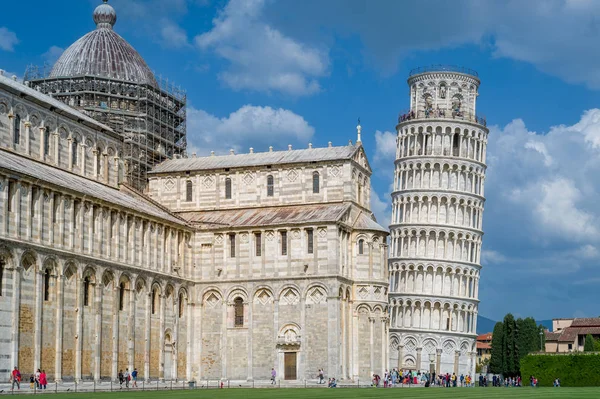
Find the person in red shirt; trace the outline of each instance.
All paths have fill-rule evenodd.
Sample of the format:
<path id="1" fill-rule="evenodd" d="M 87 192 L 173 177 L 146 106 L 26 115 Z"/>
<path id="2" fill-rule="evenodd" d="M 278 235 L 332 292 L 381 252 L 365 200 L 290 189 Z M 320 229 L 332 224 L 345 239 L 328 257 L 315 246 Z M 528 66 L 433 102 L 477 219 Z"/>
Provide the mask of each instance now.
<path id="1" fill-rule="evenodd" d="M 21 376 L 20 372 L 16 366 L 15 365 L 14 369 L 11 374 L 11 381 L 12 385 L 11 390 L 14 390 L 15 383 L 17 385 L 17 389 L 20 390 L 20 386 Z"/>
<path id="2" fill-rule="evenodd" d="M 40 389 L 46 389 L 47 385 L 47 376 L 45 370 L 42 370 L 41 374 L 40 375 Z"/>

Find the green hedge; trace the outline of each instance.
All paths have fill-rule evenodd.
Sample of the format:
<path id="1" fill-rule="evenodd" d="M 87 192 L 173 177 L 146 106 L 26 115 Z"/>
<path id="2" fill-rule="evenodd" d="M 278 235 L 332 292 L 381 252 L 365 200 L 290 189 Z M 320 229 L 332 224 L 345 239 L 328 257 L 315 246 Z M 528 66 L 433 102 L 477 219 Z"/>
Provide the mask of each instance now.
<path id="1" fill-rule="evenodd" d="M 540 386 L 552 386 L 555 378 L 559 378 L 562 386 L 571 387 L 600 386 L 600 353 L 594 353 L 586 354 L 580 353 L 575 354 L 531 354 L 521 359 L 520 368 L 521 374 L 524 384 L 528 384 L 530 375 L 535 376 L 538 380 Z"/>

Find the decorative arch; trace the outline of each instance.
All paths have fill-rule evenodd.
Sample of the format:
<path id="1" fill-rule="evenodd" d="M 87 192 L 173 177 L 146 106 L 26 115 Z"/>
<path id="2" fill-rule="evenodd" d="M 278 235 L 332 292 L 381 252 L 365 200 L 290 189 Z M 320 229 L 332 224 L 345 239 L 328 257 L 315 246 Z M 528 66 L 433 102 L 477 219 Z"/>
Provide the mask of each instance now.
<path id="1" fill-rule="evenodd" d="M 271 303 L 273 303 L 274 298 L 273 291 L 268 287 L 260 287 L 255 290 L 255 292 L 253 297 L 254 299 L 254 303 L 257 304 L 265 305 Z"/>
<path id="2" fill-rule="evenodd" d="M 300 298 L 299 289 L 295 286 L 286 286 L 280 290 L 279 296 L 280 304 L 283 305 L 294 305 L 299 303 Z"/>

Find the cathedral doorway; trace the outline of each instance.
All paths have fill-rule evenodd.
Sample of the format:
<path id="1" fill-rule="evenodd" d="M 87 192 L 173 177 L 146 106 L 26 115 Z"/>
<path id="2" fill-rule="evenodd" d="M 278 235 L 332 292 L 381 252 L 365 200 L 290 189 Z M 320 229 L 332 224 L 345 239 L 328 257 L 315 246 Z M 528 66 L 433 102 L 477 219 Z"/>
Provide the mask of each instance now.
<path id="1" fill-rule="evenodd" d="M 285 364 L 284 373 L 284 380 L 297 380 L 297 352 L 285 352 L 284 355 L 284 366 Z"/>

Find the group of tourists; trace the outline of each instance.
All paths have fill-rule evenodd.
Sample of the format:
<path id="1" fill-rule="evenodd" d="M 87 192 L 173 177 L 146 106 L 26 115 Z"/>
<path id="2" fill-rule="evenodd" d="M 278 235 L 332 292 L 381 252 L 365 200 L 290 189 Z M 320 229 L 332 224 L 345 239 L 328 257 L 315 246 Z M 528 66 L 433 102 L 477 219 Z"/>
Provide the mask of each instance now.
<path id="1" fill-rule="evenodd" d="M 386 370 L 383 378 L 377 374 L 373 374 L 372 381 L 372 387 L 378 387 L 382 386 L 385 388 L 393 387 L 399 385 L 423 385 L 426 387 L 432 386 L 447 387 L 473 387 L 475 382 L 471 376 L 462 374 L 459 376 L 454 373 L 449 373 L 436 375 L 436 373 L 422 373 L 419 371 L 400 371 L 396 368 L 389 372 Z"/>
<path id="2" fill-rule="evenodd" d="M 29 381 L 30 383 L 30 389 L 46 390 L 47 386 L 47 375 L 45 370 L 38 369 L 35 373 L 30 375 Z M 11 390 L 14 391 L 15 385 L 19 391 L 20 389 L 20 385 L 22 380 L 22 376 L 17 366 L 16 365 L 10 375 Z"/>
<path id="3" fill-rule="evenodd" d="M 124 383 L 126 388 L 130 388 L 129 387 L 130 382 L 132 382 L 132 387 L 137 387 L 137 382 L 138 372 L 136 368 L 130 373 L 128 368 L 126 368 L 124 373 L 123 370 L 119 370 L 118 377 L 120 385 L 120 389 L 122 389 Z"/>

